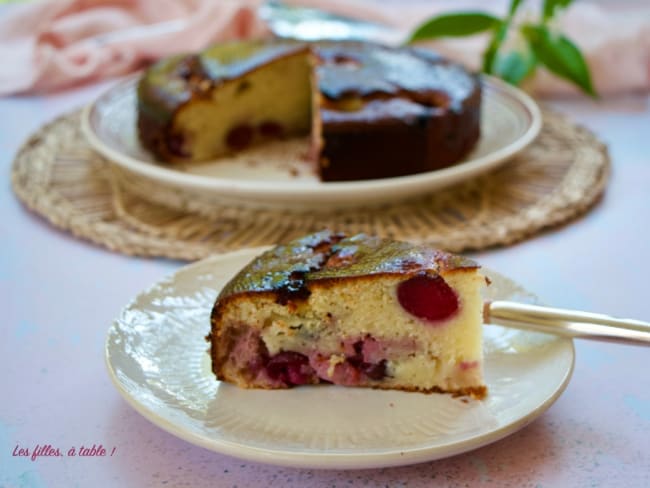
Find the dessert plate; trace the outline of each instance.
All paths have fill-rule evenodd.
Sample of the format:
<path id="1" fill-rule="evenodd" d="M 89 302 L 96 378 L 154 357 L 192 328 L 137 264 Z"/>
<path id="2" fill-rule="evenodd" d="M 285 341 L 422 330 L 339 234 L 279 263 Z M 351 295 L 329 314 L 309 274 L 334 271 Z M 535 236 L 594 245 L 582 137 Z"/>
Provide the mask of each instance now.
<path id="1" fill-rule="evenodd" d="M 130 189 L 157 203 L 169 205 L 168 190 L 173 190 L 187 200 L 202 199 L 207 205 L 228 203 L 250 206 L 272 206 L 294 209 L 359 207 L 415 197 L 476 176 L 501 164 L 526 147 L 539 133 L 541 126 L 541 114 L 535 102 L 523 92 L 493 77 L 483 76 L 483 104 L 481 122 L 482 136 L 475 150 L 461 163 L 448 168 L 414 175 L 386 179 L 343 182 L 320 182 L 305 159 L 309 143 L 307 138 L 298 138 L 269 144 L 248 150 L 233 157 L 192 165 L 169 165 L 158 162 L 138 142 L 136 123 L 136 77 L 119 84 L 84 109 L 81 128 L 93 148 L 130 176 L 123 181 L 130 184 L 133 177 L 139 178 L 149 185 L 130 185 Z M 167 192 L 152 191 L 152 183 Z"/>
<path id="2" fill-rule="evenodd" d="M 574 362 L 573 342 L 569 339 L 489 325 L 485 327 L 485 371 L 489 394 L 483 401 L 439 395 L 328 386 L 308 386 L 280 391 L 248 390 L 217 381 L 211 371 L 205 336 L 209 331 L 209 318 L 214 299 L 223 285 L 264 248 L 256 248 L 209 258 L 184 268 L 141 294 L 126 307 L 110 328 L 106 344 L 106 360 L 111 379 L 129 404 L 157 426 L 189 442 L 217 452 L 259 462 L 298 467 L 349 469 L 397 466 L 433 460 L 461 453 L 501 439 L 530 423 L 555 401 L 569 382 Z M 503 276 L 486 271 L 492 281 L 487 298 L 534 302 L 534 297 Z"/>

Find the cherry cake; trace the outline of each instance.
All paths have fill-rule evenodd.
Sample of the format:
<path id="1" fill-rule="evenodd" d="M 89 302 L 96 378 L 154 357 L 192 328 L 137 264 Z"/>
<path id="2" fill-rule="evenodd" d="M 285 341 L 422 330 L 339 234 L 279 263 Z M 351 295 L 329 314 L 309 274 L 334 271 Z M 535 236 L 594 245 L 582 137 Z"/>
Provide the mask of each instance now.
<path id="1" fill-rule="evenodd" d="M 394 177 L 438 169 L 457 163 L 473 148 L 479 137 L 480 125 L 481 86 L 479 77 L 425 49 L 394 48 L 359 42 L 325 42 L 309 44 L 283 41 L 237 41 L 213 46 L 197 54 L 175 56 L 160 61 L 145 72 L 138 84 L 138 131 L 141 143 L 163 161 L 171 163 L 188 163 L 210 160 L 238 152 L 266 141 L 310 134 L 311 142 L 306 158 L 323 181 L 338 181 Z"/>
<path id="2" fill-rule="evenodd" d="M 426 392 L 440 392 L 483 398 L 487 390 L 483 380 L 481 290 L 487 279 L 479 273 L 479 266 L 471 260 L 427 247 L 360 234 L 349 236 L 323 231 L 281 245 L 257 257 L 236 275 L 222 290 L 212 310 L 210 335 L 212 368 L 218 379 L 247 388 L 279 389 L 323 383 L 351 386 Z"/>

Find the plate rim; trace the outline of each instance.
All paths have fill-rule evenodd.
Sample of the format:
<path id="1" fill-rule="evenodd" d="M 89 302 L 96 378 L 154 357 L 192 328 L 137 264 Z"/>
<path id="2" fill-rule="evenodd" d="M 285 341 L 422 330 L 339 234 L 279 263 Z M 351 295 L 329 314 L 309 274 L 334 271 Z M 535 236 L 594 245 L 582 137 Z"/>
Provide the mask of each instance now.
<path id="1" fill-rule="evenodd" d="M 313 197 L 316 191 L 321 198 L 329 198 L 333 200 L 338 196 L 347 195 L 350 191 L 370 193 L 395 185 L 405 189 L 434 189 L 444 187 L 499 166 L 524 149 L 538 136 L 542 126 L 542 115 L 538 104 L 525 92 L 491 75 L 481 74 L 481 83 L 487 88 L 504 93 L 524 109 L 530 119 L 530 123 L 523 135 L 509 145 L 475 159 L 445 168 L 417 174 L 390 178 L 336 182 L 312 182 L 270 181 L 224 178 L 188 173 L 133 157 L 113 148 L 96 133 L 91 122 L 91 117 L 99 102 L 113 92 L 136 83 L 140 75 L 135 75 L 114 85 L 82 109 L 81 120 L 81 130 L 89 144 L 112 164 L 151 180 L 178 188 L 208 191 L 222 197 L 241 197 L 262 195 L 268 198 L 285 197 L 288 190 L 295 197 Z"/>
<path id="2" fill-rule="evenodd" d="M 559 386 L 535 408 L 509 423 L 467 439 L 429 446 L 408 448 L 398 448 L 380 453 L 366 452 L 356 453 L 338 452 L 333 453 L 301 452 L 284 449 L 268 449 L 222 439 L 217 439 L 182 428 L 147 406 L 141 403 L 127 391 L 118 378 L 111 362 L 110 339 L 119 318 L 123 313 L 134 305 L 141 296 L 149 294 L 157 287 L 164 283 L 173 282 L 176 275 L 203 266 L 206 262 L 223 260 L 265 251 L 274 246 L 253 247 L 222 254 L 217 254 L 182 267 L 139 292 L 120 312 L 108 329 L 104 346 L 104 361 L 110 380 L 122 397 L 132 408 L 155 426 L 185 441 L 214 452 L 245 460 L 286 467 L 316 469 L 368 469 L 403 466 L 442 459 L 471 451 L 500 440 L 516 432 L 534 421 L 554 403 L 567 388 L 575 368 L 575 345 L 573 339 L 557 336 L 564 346 L 569 346 L 570 363 L 559 382 Z"/>

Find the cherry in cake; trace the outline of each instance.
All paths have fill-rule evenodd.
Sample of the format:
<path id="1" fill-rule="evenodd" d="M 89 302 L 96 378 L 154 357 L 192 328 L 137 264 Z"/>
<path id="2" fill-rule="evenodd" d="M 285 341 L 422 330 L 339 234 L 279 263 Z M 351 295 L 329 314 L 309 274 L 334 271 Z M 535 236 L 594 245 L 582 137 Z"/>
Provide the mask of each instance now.
<path id="1" fill-rule="evenodd" d="M 277 389 L 319 383 L 425 392 L 443 392 L 482 398 L 486 392 L 482 374 L 482 301 L 480 292 L 486 281 L 473 261 L 424 246 L 363 235 L 347 236 L 324 231 L 278 246 L 255 259 L 227 284 L 217 299 L 212 312 L 210 336 L 212 367 L 218 379 L 249 388 Z"/>

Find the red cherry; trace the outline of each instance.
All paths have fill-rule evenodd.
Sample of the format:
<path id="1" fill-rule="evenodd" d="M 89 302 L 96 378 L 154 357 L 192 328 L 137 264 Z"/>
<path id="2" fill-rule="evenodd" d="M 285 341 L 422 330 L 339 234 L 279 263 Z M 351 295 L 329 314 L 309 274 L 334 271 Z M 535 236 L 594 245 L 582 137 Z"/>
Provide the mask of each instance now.
<path id="1" fill-rule="evenodd" d="M 459 307 L 458 297 L 454 291 L 445 281 L 440 275 L 419 275 L 400 283 L 397 288 L 397 294 L 399 302 L 404 309 L 411 314 L 421 319 L 433 322 L 444 320 L 449 318 L 456 313 Z"/>
<path id="2" fill-rule="evenodd" d="M 377 363 L 362 363 L 359 369 L 370 379 L 375 380 L 379 380 L 383 379 L 386 375 L 386 365 L 387 361 L 384 359 Z"/>
<path id="3" fill-rule="evenodd" d="M 253 128 L 247 124 L 240 124 L 240 125 L 233 127 L 226 136 L 226 142 L 229 147 L 234 150 L 242 150 L 249 146 L 253 139 L 254 135 Z"/>
<path id="4" fill-rule="evenodd" d="M 312 384 L 315 376 L 315 371 L 310 367 L 308 357 L 296 352 L 286 351 L 278 354 L 271 358 L 266 366 L 269 376 L 275 380 L 280 380 L 289 385 L 293 385 Z"/>
<path id="5" fill-rule="evenodd" d="M 270 120 L 262 122 L 258 127 L 258 130 L 261 135 L 265 137 L 274 138 L 281 138 L 284 134 L 284 127 L 280 123 Z"/>
<path id="6" fill-rule="evenodd" d="M 167 147 L 170 153 L 175 156 L 183 158 L 187 158 L 191 156 L 190 152 L 186 147 L 186 141 L 184 135 L 179 133 L 169 135 L 166 141 Z"/>

